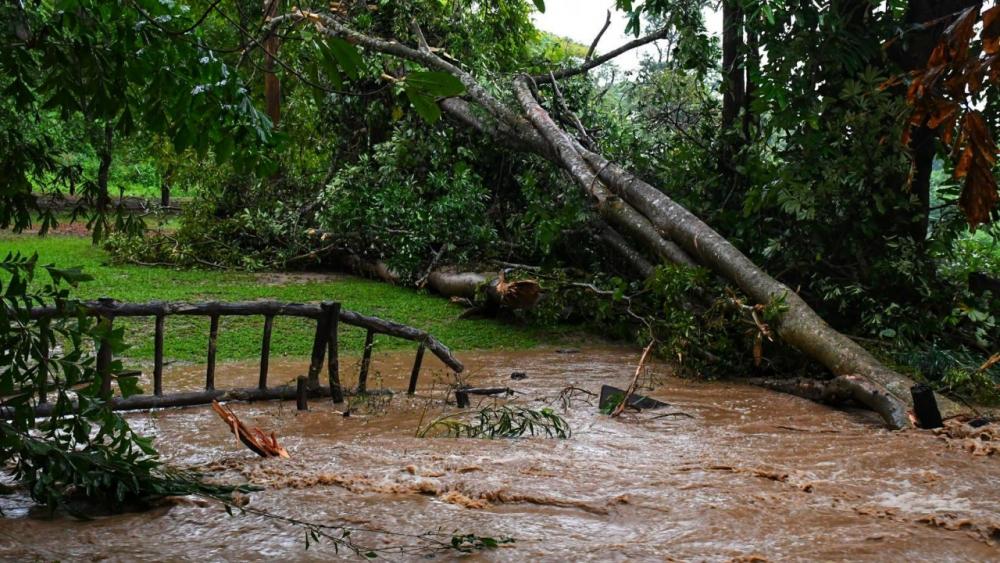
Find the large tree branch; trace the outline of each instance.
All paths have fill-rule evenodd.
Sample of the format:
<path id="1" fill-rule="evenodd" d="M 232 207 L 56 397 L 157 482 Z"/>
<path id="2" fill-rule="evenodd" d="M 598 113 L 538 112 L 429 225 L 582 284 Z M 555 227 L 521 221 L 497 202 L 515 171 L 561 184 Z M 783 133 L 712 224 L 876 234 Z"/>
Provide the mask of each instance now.
<path id="1" fill-rule="evenodd" d="M 594 39 L 589 48 L 584 59 L 585 62 L 590 61 L 601 39 L 611 24 L 611 9 L 607 10 L 606 21 L 599 32 Z"/>
<path id="2" fill-rule="evenodd" d="M 664 38 L 670 33 L 670 27 L 664 27 L 646 36 L 627 43 L 601 56 L 590 59 L 580 66 L 571 68 L 563 69 L 552 73 L 532 76 L 532 79 L 539 83 L 544 83 L 585 73 L 592 69 L 605 63 L 625 53 L 634 49 Z"/>
<path id="3" fill-rule="evenodd" d="M 296 9 L 290 13 L 270 19 L 267 26 L 268 31 L 288 22 L 309 21 L 322 33 L 332 37 L 339 37 L 351 43 L 376 52 L 387 54 L 422 64 L 451 74 L 460 80 L 466 89 L 467 95 L 492 114 L 495 119 L 506 122 L 513 127 L 517 127 L 517 116 L 485 90 L 468 72 L 434 54 L 430 49 L 415 49 L 397 41 L 377 38 L 360 33 L 346 26 L 330 15 Z"/>
<path id="4" fill-rule="evenodd" d="M 558 159 L 557 163 L 567 170 L 577 183 L 595 199 L 598 212 L 607 220 L 630 235 L 642 241 L 662 258 L 674 263 L 685 265 L 696 264 L 683 250 L 672 241 L 661 236 L 651 222 L 631 206 L 610 192 L 577 150 L 577 143 L 558 126 L 539 103 L 532 93 L 527 76 L 520 76 L 514 80 L 515 95 L 527 115 L 528 119 L 552 148 Z"/>

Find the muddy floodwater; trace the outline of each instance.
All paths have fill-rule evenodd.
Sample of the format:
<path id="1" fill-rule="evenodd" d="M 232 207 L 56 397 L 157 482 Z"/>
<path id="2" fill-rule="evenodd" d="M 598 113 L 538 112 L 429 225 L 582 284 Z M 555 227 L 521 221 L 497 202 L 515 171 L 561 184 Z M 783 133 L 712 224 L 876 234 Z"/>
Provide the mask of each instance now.
<path id="1" fill-rule="evenodd" d="M 887 432 L 869 413 L 831 409 L 805 400 L 734 383 L 688 381 L 670 376 L 665 366 L 650 365 L 654 388 L 647 394 L 670 404 L 666 409 L 627 414 L 612 420 L 597 411 L 595 394 L 603 383 L 626 387 L 632 376 L 639 353 L 632 349 L 604 348 L 575 351 L 478 352 L 459 354 L 468 367 L 465 379 L 476 386 L 510 386 L 518 392 L 509 402 L 539 408 L 548 404 L 565 417 L 573 432 L 569 439 L 536 438 L 496 440 L 414 436 L 419 423 L 458 409 L 442 402 L 451 376 L 428 354 L 416 397 L 398 393 L 390 401 L 359 405 L 347 419 L 328 401 L 311 400 L 309 412 L 296 412 L 294 402 L 231 405 L 246 422 L 276 432 L 292 459 L 262 459 L 237 446 L 230 431 L 207 406 L 127 415 L 136 429 L 156 436 L 160 451 L 175 465 L 200 468 L 219 481 L 255 483 L 266 488 L 249 496 L 249 507 L 313 522 L 351 527 L 354 542 L 376 549 L 415 544 L 416 550 L 380 553 L 383 559 L 458 558 L 461 554 L 437 552 L 416 536 L 429 532 L 448 541 L 453 533 L 512 538 L 516 541 L 472 556 L 475 560 L 767 560 L 1000 561 L 1000 458 L 973 455 L 926 431 Z M 324 539 L 306 548 L 302 529 L 258 514 L 227 515 L 220 505 L 196 499 L 170 503 L 152 510 L 81 521 L 36 516 L 23 494 L 0 496 L 0 558 L 7 560 L 234 560 L 351 558 Z M 413 353 L 376 354 L 369 386 L 405 390 Z M 219 365 L 216 387 L 256 385 L 257 365 Z M 199 388 L 204 371 L 199 367 L 167 370 L 165 391 Z M 289 381 L 305 372 L 306 360 L 272 360 L 272 381 Z M 343 361 L 344 380 L 352 383 L 357 364 Z M 510 380 L 513 371 L 525 372 L 527 379 Z"/>

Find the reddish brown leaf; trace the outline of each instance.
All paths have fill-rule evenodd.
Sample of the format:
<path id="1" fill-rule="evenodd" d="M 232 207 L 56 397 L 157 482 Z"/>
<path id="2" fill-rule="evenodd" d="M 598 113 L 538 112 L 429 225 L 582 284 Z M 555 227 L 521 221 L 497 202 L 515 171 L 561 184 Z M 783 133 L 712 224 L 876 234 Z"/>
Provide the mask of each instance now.
<path id="1" fill-rule="evenodd" d="M 946 28 L 943 39 L 948 42 L 950 61 L 961 61 L 967 58 L 969 53 L 969 47 L 973 36 L 974 28 L 979 16 L 981 5 L 977 4 L 965 10 L 951 25 Z"/>
<path id="2" fill-rule="evenodd" d="M 943 101 L 940 102 L 938 111 L 928 119 L 927 126 L 932 129 L 935 129 L 946 120 L 954 116 L 959 106 L 953 102 Z"/>
<path id="3" fill-rule="evenodd" d="M 997 215 L 997 204 L 1000 199 L 995 178 L 993 174 L 993 168 L 996 162 L 997 147 L 988 130 L 981 114 L 977 111 L 968 111 L 963 118 L 962 138 L 966 143 L 955 171 L 956 178 L 965 176 L 965 181 L 958 205 L 965 215 L 970 227 L 974 229 L 979 225 L 988 222 Z"/>
<path id="4" fill-rule="evenodd" d="M 982 16 L 983 28 L 981 34 L 984 52 L 988 55 L 996 54 L 1000 49 L 1000 6 L 995 6 L 983 12 Z"/>

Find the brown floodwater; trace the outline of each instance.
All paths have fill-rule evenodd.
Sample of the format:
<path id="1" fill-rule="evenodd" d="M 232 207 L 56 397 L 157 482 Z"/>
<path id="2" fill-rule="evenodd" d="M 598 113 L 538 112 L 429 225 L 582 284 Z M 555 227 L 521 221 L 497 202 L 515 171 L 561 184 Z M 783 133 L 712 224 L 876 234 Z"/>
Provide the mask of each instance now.
<path id="1" fill-rule="evenodd" d="M 201 468 L 219 481 L 253 483 L 266 488 L 250 494 L 248 507 L 317 523 L 348 526 L 356 543 L 381 550 L 385 559 L 456 558 L 460 554 L 434 551 L 429 543 L 413 536 L 436 531 L 447 542 L 453 533 L 514 538 L 514 542 L 471 557 L 490 560 L 880 560 L 975 561 L 1000 560 L 1000 459 L 976 456 L 926 431 L 888 432 L 869 413 L 831 409 L 802 399 L 733 383 L 693 381 L 672 377 L 666 365 L 650 365 L 648 394 L 671 404 L 666 409 L 627 414 L 615 420 L 598 413 L 595 398 L 580 390 L 559 396 L 569 385 L 595 394 L 604 383 L 625 387 L 631 379 L 639 353 L 622 347 L 565 352 L 553 349 L 463 353 L 468 384 L 513 387 L 518 394 L 510 400 L 480 399 L 484 405 L 499 401 L 538 408 L 549 405 L 565 417 L 573 431 L 570 439 L 533 438 L 497 440 L 414 436 L 419 423 L 458 409 L 442 402 L 452 377 L 428 354 L 417 395 L 358 405 L 347 419 L 328 401 L 311 400 L 309 412 L 296 412 L 293 402 L 231 405 L 246 422 L 276 432 L 292 459 L 262 459 L 237 446 L 230 431 L 207 406 L 126 415 L 136 429 L 157 437 L 158 448 L 173 465 Z M 302 529 L 258 514 L 227 515 L 219 504 L 196 499 L 170 503 L 152 510 L 81 521 L 37 516 L 24 495 L 0 495 L 0 558 L 12 560 L 198 560 L 324 559 L 356 557 L 323 540 L 306 547 Z M 413 354 L 377 354 L 369 385 L 404 390 Z M 255 385 L 257 365 L 232 364 L 218 367 L 217 387 Z M 197 389 L 204 375 L 200 367 L 177 367 L 166 374 L 166 390 Z M 306 360 L 273 360 L 272 381 L 292 380 L 306 370 Z M 511 381 L 512 371 L 525 371 L 528 379 Z M 389 548 L 414 545 L 401 553 Z M 357 367 L 343 361 L 345 373 Z"/>

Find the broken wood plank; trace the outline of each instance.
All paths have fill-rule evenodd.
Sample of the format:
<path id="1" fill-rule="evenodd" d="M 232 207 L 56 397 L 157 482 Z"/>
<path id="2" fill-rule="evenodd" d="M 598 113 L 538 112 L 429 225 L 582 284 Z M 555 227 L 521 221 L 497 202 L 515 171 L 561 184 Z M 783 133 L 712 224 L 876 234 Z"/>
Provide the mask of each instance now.
<path id="1" fill-rule="evenodd" d="M 267 435 L 258 427 L 251 428 L 241 421 L 229 406 L 222 405 L 217 401 L 212 401 L 211 407 L 227 425 L 240 442 L 252 451 L 262 457 L 275 457 L 290 458 L 287 450 L 278 443 L 274 431 Z"/>

